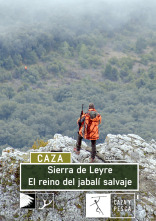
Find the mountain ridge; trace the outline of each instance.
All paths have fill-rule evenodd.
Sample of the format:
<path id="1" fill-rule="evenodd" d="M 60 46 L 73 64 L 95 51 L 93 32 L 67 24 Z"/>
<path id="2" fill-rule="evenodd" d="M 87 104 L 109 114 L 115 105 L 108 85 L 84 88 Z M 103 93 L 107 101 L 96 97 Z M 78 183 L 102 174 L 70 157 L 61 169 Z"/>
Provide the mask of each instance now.
<path id="1" fill-rule="evenodd" d="M 14 220 L 25 220 L 26 215 L 34 220 L 44 220 L 49 220 L 52 215 L 56 221 L 62 221 L 67 220 L 72 221 L 74 218 L 76 221 L 89 220 L 83 216 L 85 216 L 84 207 L 85 192 L 61 192 L 55 192 L 55 201 L 57 205 L 60 205 L 52 211 L 44 212 L 38 212 L 37 210 L 29 211 L 20 210 L 19 205 L 19 168 L 20 162 L 30 162 L 30 152 L 71 152 L 72 163 L 88 163 L 89 161 L 90 154 L 88 145 L 83 140 L 82 145 L 82 149 L 79 156 L 72 151 L 77 141 L 72 138 L 59 134 L 55 134 L 53 139 L 48 140 L 48 144 L 44 147 L 35 150 L 31 149 L 25 152 L 21 152 L 20 150 L 8 147 L 2 151 L 2 155 L 0 158 L 0 177 L 1 181 L 0 188 L 0 202 L 1 200 L 0 209 L 0 218 L 9 221 L 14 217 Z M 155 190 L 156 178 L 155 174 L 156 158 L 156 141 L 153 139 L 148 143 L 139 136 L 134 134 L 122 135 L 116 135 L 108 134 L 104 142 L 97 145 L 97 154 L 101 154 L 107 163 L 114 162 L 118 163 L 123 161 L 127 163 L 139 163 L 139 167 L 140 187 L 139 192 L 135 192 L 138 196 L 136 199 L 136 218 L 132 220 L 153 220 L 156 216 L 155 204 L 156 200 Z M 103 163 L 103 161 L 96 156 L 96 163 Z M 74 208 L 70 205 L 80 205 Z M 116 160 L 112 162 L 111 157 Z M 13 197 L 16 199 L 13 202 Z M 73 203 L 68 204 L 69 201 Z"/>

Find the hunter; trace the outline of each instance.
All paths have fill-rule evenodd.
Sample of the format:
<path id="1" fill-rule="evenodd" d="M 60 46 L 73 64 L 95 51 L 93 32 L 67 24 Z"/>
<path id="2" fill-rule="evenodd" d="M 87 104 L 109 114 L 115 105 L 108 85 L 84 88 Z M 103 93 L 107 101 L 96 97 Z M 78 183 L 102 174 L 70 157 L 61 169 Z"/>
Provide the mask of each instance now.
<path id="1" fill-rule="evenodd" d="M 98 126 L 101 122 L 101 116 L 96 110 L 93 103 L 91 103 L 90 102 L 88 111 L 84 114 L 82 112 L 82 116 L 77 120 L 77 124 L 79 125 L 79 129 L 76 146 L 74 149 L 74 152 L 79 155 L 80 154 L 81 144 L 83 138 L 86 139 L 91 140 L 91 145 L 92 149 L 90 162 L 92 163 L 95 161 L 96 149 L 96 140 L 99 139 L 99 131 Z"/>

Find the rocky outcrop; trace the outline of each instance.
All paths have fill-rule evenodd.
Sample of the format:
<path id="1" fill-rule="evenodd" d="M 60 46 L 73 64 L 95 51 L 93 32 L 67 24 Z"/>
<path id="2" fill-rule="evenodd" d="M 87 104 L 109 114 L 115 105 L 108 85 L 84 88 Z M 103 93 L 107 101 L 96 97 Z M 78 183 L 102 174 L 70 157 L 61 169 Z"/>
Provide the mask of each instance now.
<path id="1" fill-rule="evenodd" d="M 9 147 L 3 150 L 0 159 L 0 220 L 5 220 L 9 221 L 14 220 L 33 220 L 40 221 L 44 220 L 51 221 L 73 221 L 73 220 L 77 221 L 94 220 L 90 218 L 85 218 L 85 195 L 88 191 L 69 191 L 55 192 L 55 205 L 54 210 L 45 210 L 41 211 L 37 210 L 21 209 L 19 207 L 19 196 L 20 192 L 19 187 L 19 182 L 20 172 L 19 167 L 21 162 L 30 162 L 30 151 L 51 152 L 55 151 L 68 152 L 72 152 L 72 163 L 89 163 L 90 150 L 85 142 L 82 143 L 82 149 L 79 156 L 73 152 L 73 148 L 77 142 L 73 139 L 59 134 L 56 134 L 53 139 L 49 139 L 47 146 L 41 147 L 37 150 L 30 150 L 26 152 L 22 152 L 19 150 Z M 97 145 L 97 154 L 96 161 L 97 163 L 112 162 L 139 163 L 140 186 L 140 190 L 137 194 L 136 203 L 136 218 L 132 220 L 146 221 L 155 220 L 156 218 L 156 177 L 155 173 L 156 169 L 156 141 L 152 140 L 148 144 L 145 140 L 138 136 L 133 134 L 123 135 L 114 135 L 108 134 L 104 143 Z M 102 220 L 99 217 L 95 220 Z"/>

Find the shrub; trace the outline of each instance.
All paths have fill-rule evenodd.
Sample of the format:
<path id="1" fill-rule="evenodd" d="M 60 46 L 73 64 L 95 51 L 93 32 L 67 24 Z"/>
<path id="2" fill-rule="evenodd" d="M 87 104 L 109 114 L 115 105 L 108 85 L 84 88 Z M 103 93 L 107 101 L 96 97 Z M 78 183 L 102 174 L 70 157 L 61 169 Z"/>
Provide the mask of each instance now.
<path id="1" fill-rule="evenodd" d="M 147 44 L 146 40 L 143 38 L 141 37 L 137 39 L 136 44 L 136 52 L 138 53 L 142 53 L 142 51 L 146 48 Z"/>
<path id="2" fill-rule="evenodd" d="M 37 142 L 36 140 L 32 146 L 32 149 L 36 150 L 34 149 L 39 149 L 40 147 L 44 147 L 49 143 L 42 140 L 37 139 Z"/>
<path id="3" fill-rule="evenodd" d="M 103 77 L 104 77 L 109 80 L 113 81 L 117 81 L 118 79 L 118 71 L 116 67 L 112 67 L 111 64 L 108 63 L 105 68 L 105 69 L 102 73 Z"/>

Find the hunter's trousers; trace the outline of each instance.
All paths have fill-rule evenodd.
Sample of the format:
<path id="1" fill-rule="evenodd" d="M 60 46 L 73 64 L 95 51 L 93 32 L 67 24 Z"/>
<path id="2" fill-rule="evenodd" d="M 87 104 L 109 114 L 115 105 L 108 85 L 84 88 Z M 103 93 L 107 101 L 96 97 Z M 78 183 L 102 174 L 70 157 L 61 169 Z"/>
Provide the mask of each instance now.
<path id="1" fill-rule="evenodd" d="M 91 158 L 94 159 L 96 154 L 96 140 L 91 140 L 91 148 L 92 146 Z M 80 151 L 81 147 L 81 145 L 83 137 L 78 133 L 77 141 L 76 145 L 77 151 Z"/>

